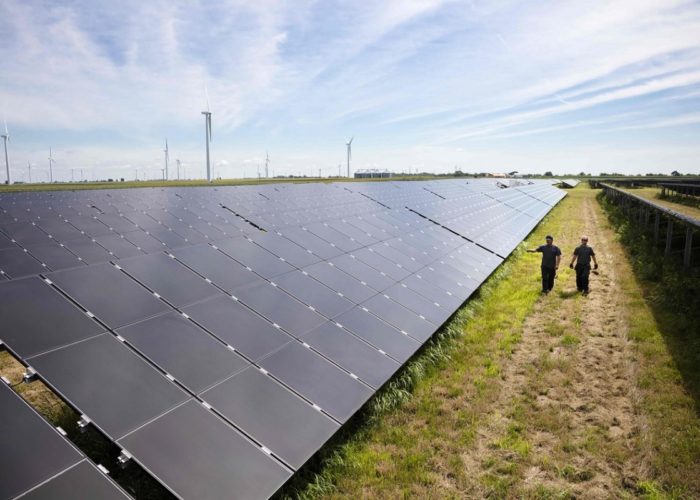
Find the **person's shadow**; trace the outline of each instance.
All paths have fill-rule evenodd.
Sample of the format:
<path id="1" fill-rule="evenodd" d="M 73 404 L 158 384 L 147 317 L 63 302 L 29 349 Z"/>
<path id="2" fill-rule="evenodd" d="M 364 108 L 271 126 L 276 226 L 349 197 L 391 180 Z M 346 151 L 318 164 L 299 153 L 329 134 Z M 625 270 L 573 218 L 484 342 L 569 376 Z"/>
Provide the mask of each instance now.
<path id="1" fill-rule="evenodd" d="M 574 290 L 570 290 L 566 291 L 559 291 L 559 297 L 563 299 L 567 299 L 579 294 L 579 292 Z"/>

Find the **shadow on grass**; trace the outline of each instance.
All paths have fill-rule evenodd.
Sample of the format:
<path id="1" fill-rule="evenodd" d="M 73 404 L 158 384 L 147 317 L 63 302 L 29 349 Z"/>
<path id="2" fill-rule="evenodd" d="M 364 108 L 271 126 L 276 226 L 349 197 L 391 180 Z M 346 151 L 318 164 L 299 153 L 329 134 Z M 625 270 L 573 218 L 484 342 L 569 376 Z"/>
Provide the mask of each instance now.
<path id="1" fill-rule="evenodd" d="M 563 299 L 568 299 L 576 296 L 580 294 L 578 291 L 574 290 L 567 290 L 565 291 L 563 290 L 558 292 L 559 297 Z"/>
<path id="2" fill-rule="evenodd" d="M 649 235 L 638 226 L 631 224 L 628 216 L 618 207 L 609 203 L 605 198 L 600 198 L 601 203 L 627 252 L 633 266 L 637 282 L 642 285 L 643 297 L 653 315 L 658 331 L 662 334 L 664 341 L 678 371 L 681 375 L 684 389 L 693 398 L 696 416 L 700 417 L 700 268 L 684 269 L 679 259 L 663 258 L 663 252 L 656 248 Z"/>

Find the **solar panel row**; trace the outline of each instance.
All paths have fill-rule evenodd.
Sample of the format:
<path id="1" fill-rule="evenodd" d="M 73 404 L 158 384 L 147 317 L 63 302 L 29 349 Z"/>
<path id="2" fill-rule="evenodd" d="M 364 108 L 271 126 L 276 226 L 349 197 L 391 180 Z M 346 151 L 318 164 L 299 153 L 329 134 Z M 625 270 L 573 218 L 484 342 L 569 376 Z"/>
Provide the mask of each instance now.
<path id="1" fill-rule="evenodd" d="M 270 496 L 362 406 L 470 296 L 564 194 L 546 184 L 501 189 L 490 183 L 457 181 L 395 183 L 275 185 L 218 188 L 154 189 L 13 194 L 0 196 L 0 274 L 0 315 L 3 319 L 2 341 L 54 390 L 175 494 L 181 497 L 222 497 L 234 490 L 241 499 Z"/>

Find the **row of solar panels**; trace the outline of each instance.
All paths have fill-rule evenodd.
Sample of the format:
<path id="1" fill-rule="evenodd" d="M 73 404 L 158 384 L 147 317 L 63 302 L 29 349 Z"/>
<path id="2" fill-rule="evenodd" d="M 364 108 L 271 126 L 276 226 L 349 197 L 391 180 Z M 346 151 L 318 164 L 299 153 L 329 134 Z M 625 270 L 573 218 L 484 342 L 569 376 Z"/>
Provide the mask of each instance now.
<path id="1" fill-rule="evenodd" d="M 0 285 L 1 341 L 46 383 L 178 497 L 269 497 L 356 412 L 480 285 L 509 252 L 563 194 L 548 186 L 526 186 L 507 197 L 489 186 L 445 181 L 428 183 L 271 185 L 259 187 L 36 193 L 0 197 L 0 229 L 6 236 L 0 255 L 0 269 L 12 280 Z M 508 246 L 479 246 L 455 234 L 470 218 L 464 206 L 481 207 L 485 213 L 471 217 L 474 226 L 494 211 L 487 234 L 509 235 Z M 36 261 L 35 267 L 17 265 L 16 254 Z M 512 227 L 507 216 L 528 218 Z M 406 200 L 416 208 L 401 207 Z"/>

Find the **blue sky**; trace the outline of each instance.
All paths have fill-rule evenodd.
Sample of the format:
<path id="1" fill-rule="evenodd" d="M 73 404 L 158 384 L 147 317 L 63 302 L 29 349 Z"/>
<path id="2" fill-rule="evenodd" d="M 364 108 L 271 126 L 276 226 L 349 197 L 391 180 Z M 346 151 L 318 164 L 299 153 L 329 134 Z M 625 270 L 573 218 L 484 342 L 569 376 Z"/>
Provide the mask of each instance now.
<path id="1" fill-rule="evenodd" d="M 10 160 L 18 179 L 26 178 L 27 162 L 33 163 L 34 180 L 46 175 L 49 146 L 53 149 L 57 178 L 69 179 L 73 167 L 95 177 L 158 176 L 162 167 L 164 140 L 168 137 L 171 161 L 181 159 L 189 177 L 201 176 L 204 163 L 204 110 L 207 88 L 213 116 L 212 158 L 217 174 L 227 177 L 255 176 L 268 150 L 274 174 L 334 174 L 345 160 L 345 139 L 354 135 L 352 168 L 384 168 L 395 171 L 518 171 L 536 173 L 618 172 L 631 173 L 682 171 L 700 173 L 700 4 L 696 1 L 475 1 L 401 0 L 361 1 L 147 1 L 58 1 L 4 0 L 0 5 L 0 110 L 10 129 Z"/>

